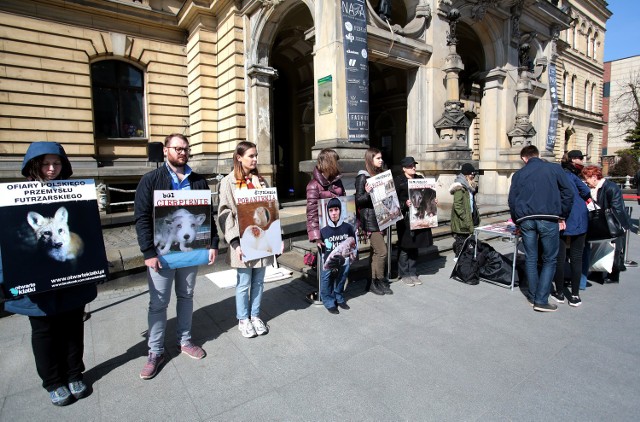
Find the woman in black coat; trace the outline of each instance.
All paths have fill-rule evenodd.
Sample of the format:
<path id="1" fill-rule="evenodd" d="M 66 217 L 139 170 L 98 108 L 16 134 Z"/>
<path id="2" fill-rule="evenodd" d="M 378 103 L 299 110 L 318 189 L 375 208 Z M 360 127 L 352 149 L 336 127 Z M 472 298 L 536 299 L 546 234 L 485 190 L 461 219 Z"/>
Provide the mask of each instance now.
<path id="1" fill-rule="evenodd" d="M 404 172 L 395 177 L 394 182 L 399 201 L 404 218 L 396 223 L 397 233 L 398 239 L 397 243 L 398 249 L 398 275 L 404 284 L 411 286 L 422 283 L 417 275 L 416 268 L 416 263 L 418 256 L 418 248 L 431 246 L 433 243 L 432 233 L 430 228 L 410 230 L 410 208 L 411 202 L 409 197 L 408 180 L 415 178 L 422 178 L 421 175 L 416 174 L 416 163 L 413 157 L 405 157 L 400 161 Z"/>
<path id="2" fill-rule="evenodd" d="M 586 183 L 591 189 L 593 198 L 598 206 L 603 209 L 612 209 L 625 230 L 629 230 L 630 224 L 620 188 L 613 182 L 604 178 L 601 169 L 597 166 L 588 166 L 582 169 L 582 175 Z M 615 239 L 615 256 L 612 272 L 602 281 L 605 283 L 615 283 L 619 282 L 619 273 L 626 270 L 624 263 L 624 258 L 625 236 L 623 235 Z"/>

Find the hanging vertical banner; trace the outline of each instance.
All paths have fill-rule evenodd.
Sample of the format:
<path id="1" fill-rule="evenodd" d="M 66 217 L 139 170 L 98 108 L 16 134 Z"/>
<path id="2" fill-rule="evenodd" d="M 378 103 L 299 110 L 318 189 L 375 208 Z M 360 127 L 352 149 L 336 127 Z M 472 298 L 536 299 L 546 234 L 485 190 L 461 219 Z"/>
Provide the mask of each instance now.
<path id="1" fill-rule="evenodd" d="M 551 152 L 554 150 L 557 131 L 558 115 L 558 102 L 557 83 L 557 79 L 555 63 L 551 62 L 548 67 L 549 85 L 551 104 L 551 108 L 550 117 L 547 140 L 546 143 L 546 150 Z"/>
<path id="2" fill-rule="evenodd" d="M 368 86 L 369 82 L 368 67 L 367 36 L 367 21 L 365 0 L 341 0 L 341 10 L 344 40 L 344 46 L 348 128 L 348 140 L 352 142 L 361 142 L 369 139 L 369 103 Z"/>

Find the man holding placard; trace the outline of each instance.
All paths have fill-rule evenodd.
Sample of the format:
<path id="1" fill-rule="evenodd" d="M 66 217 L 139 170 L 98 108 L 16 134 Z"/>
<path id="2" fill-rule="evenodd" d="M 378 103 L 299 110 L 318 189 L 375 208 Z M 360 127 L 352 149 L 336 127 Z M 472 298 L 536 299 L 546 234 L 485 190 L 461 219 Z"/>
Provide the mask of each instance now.
<path id="1" fill-rule="evenodd" d="M 171 295 L 171 289 L 174 279 L 177 299 L 177 334 L 180 351 L 195 359 L 203 359 L 207 353 L 201 348 L 191 342 L 191 331 L 193 307 L 193 299 L 197 270 L 197 265 L 175 268 L 165 268 L 159 258 L 159 251 L 168 251 L 173 245 L 156 245 L 158 228 L 154 228 L 154 191 L 174 191 L 209 190 L 208 183 L 204 177 L 192 171 L 187 164 L 190 150 L 188 139 L 182 134 L 171 134 L 165 138 L 163 150 L 166 160 L 163 166 L 144 175 L 137 188 L 135 198 L 135 211 L 136 229 L 139 245 L 144 257 L 147 270 L 150 300 L 148 315 L 149 326 L 148 335 L 149 354 L 147 362 L 140 374 L 141 379 L 149 379 L 154 377 L 165 360 L 164 340 L 167 318 L 167 309 Z M 212 266 L 218 253 L 218 244 L 219 240 L 215 223 L 211 216 L 210 206 L 208 219 L 211 223 L 210 243 L 207 263 Z M 180 245 L 181 250 L 187 250 L 185 245 Z"/>

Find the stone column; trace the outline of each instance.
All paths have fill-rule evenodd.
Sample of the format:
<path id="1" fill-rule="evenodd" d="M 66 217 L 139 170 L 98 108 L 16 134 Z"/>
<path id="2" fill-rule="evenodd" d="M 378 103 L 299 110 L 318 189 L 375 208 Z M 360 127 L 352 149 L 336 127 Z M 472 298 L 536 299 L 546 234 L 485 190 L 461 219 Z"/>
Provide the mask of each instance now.
<path id="1" fill-rule="evenodd" d="M 456 48 L 457 43 L 456 32 L 457 21 L 460 17 L 460 12 L 454 8 L 447 13 L 447 19 L 449 23 L 449 31 L 447 39 L 449 53 L 445 60 L 445 65 L 443 70 L 446 74 L 446 87 L 447 99 L 444 106 L 444 111 L 440 119 L 436 121 L 434 125 L 439 137 L 439 143 L 433 146 L 429 152 L 433 152 L 435 161 L 432 165 L 435 170 L 458 170 L 463 162 L 471 161 L 472 151 L 468 145 L 467 135 L 471 122 L 469 118 L 464 112 L 462 103 L 459 97 L 459 74 L 464 68 L 461 58 L 457 53 Z"/>
<path id="2" fill-rule="evenodd" d="M 247 75 L 250 79 L 249 86 L 249 95 L 253 100 L 248 102 L 251 108 L 247 113 L 251 118 L 253 123 L 248 128 L 248 140 L 255 143 L 259 152 L 265 159 L 259 160 L 259 172 L 263 175 L 269 178 L 275 176 L 276 167 L 273 160 L 272 141 L 272 130 L 271 113 L 272 97 L 271 93 L 272 89 L 272 81 L 278 77 L 278 71 L 270 66 L 254 65 L 247 70 Z M 268 183 L 272 183 L 271 179 Z"/>
<path id="3" fill-rule="evenodd" d="M 324 148 L 332 148 L 339 154 L 344 186 L 351 193 L 354 189 L 354 179 L 356 172 L 364 168 L 364 151 L 369 147 L 368 142 L 357 143 L 348 141 L 347 103 L 345 74 L 344 51 L 345 46 L 340 7 L 342 2 L 336 1 L 319 1 L 315 18 L 314 75 L 315 119 L 315 145 L 312 149 L 312 160 L 300 162 L 299 167 L 300 171 L 309 173 L 313 171 L 319 151 Z M 318 80 L 331 75 L 331 98 L 332 106 L 330 111 L 318 109 Z"/>

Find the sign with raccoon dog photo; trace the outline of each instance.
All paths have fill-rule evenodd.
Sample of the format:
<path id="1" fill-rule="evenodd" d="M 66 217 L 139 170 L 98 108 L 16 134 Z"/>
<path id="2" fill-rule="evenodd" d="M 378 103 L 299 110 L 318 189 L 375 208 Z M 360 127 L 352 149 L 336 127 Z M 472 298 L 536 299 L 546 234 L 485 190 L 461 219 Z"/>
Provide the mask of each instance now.
<path id="1" fill-rule="evenodd" d="M 437 208 L 436 199 L 436 182 L 434 178 L 415 178 L 408 180 L 408 192 L 411 205 L 409 211 L 410 230 L 414 230 L 426 228 L 433 228 L 438 226 Z"/>
<path id="2" fill-rule="evenodd" d="M 25 294 L 35 294 L 77 285 L 105 280 L 109 274 L 94 181 L 87 180 L 58 180 L 46 182 L 26 181 L 0 184 L 0 264 L 0 289 L 7 299 L 15 298 Z"/>
<path id="3" fill-rule="evenodd" d="M 319 200 L 318 209 L 320 236 L 324 244 L 322 262 L 322 269 L 335 271 L 340 269 L 344 265 L 353 263 L 357 260 L 358 248 L 358 239 L 356 235 L 356 208 L 354 196 L 343 196 L 332 198 L 326 198 Z"/>
<path id="4" fill-rule="evenodd" d="M 153 214 L 154 228 L 154 242 L 159 260 L 163 268 L 175 269 L 191 266 L 206 265 L 209 261 L 209 251 L 211 244 L 211 192 L 207 190 L 159 190 L 154 192 L 154 210 Z"/>
<path id="5" fill-rule="evenodd" d="M 370 193 L 379 229 L 383 230 L 395 223 L 403 218 L 400 207 L 391 171 L 388 170 L 377 175 L 367 179 L 367 183 L 372 187 Z"/>
<path id="6" fill-rule="evenodd" d="M 281 223 L 279 219 L 279 206 L 276 188 L 263 188 L 259 189 L 236 189 L 234 195 L 236 200 L 238 224 L 240 236 L 240 245 L 244 260 L 252 260 L 280 254 L 282 246 Z"/>

